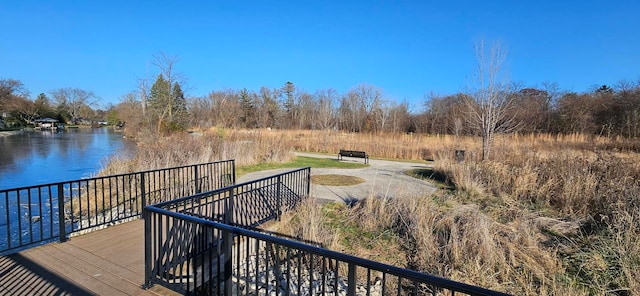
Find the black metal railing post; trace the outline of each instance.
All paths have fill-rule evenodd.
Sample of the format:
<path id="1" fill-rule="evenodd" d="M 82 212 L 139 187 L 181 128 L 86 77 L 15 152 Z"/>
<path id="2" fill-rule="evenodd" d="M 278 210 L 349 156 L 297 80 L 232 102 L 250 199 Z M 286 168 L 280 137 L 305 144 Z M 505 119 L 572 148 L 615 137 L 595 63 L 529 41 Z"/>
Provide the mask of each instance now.
<path id="1" fill-rule="evenodd" d="M 223 230 L 222 235 L 223 242 L 222 251 L 224 258 L 224 295 L 232 295 L 232 288 L 231 290 L 233 284 L 232 275 L 233 268 L 232 264 L 233 252 L 233 234 L 227 230 Z M 224 223 L 228 225 L 233 225 L 234 219 L 234 204 L 235 192 L 236 188 L 234 186 L 228 190 L 227 206 L 225 210 Z M 234 184 L 235 186 L 235 179 Z"/>
<path id="2" fill-rule="evenodd" d="M 195 194 L 201 193 L 201 186 L 199 178 L 198 169 L 198 165 L 194 165 L 194 170 L 195 190 Z"/>
<path id="3" fill-rule="evenodd" d="M 278 175 L 277 180 L 277 192 L 276 199 L 277 203 L 275 211 L 276 210 L 277 211 L 276 214 L 277 221 L 281 221 L 281 217 L 282 211 L 281 212 L 282 206 L 282 197 L 281 193 L 282 179 L 282 175 Z"/>
<path id="4" fill-rule="evenodd" d="M 311 175 L 311 168 L 309 168 L 307 169 L 306 188 L 306 197 L 309 197 L 310 193 Z"/>
<path id="5" fill-rule="evenodd" d="M 224 270 L 223 277 L 224 275 L 224 295 L 232 295 L 232 291 L 233 281 L 232 277 L 233 269 L 233 233 L 227 230 L 222 230 L 223 242 Z"/>
<path id="6" fill-rule="evenodd" d="M 236 173 L 235 160 L 232 160 L 232 169 L 231 167 L 232 173 L 232 179 L 233 177 L 232 183 L 233 181 L 232 185 L 235 185 L 236 183 Z"/>
<path id="7" fill-rule="evenodd" d="M 355 296 L 356 294 L 356 266 L 353 262 L 349 262 L 348 265 L 348 280 L 347 295 L 351 296 Z"/>
<path id="8" fill-rule="evenodd" d="M 153 270 L 152 261 L 152 242 L 151 240 L 152 236 L 151 211 L 143 207 L 144 231 L 144 235 L 145 257 L 145 278 L 143 286 L 144 289 L 150 288 L 153 284 L 153 279 L 152 268 Z"/>
<path id="9" fill-rule="evenodd" d="M 144 208 L 147 204 L 146 197 L 146 189 L 145 184 L 146 186 L 145 177 L 145 173 L 144 172 L 140 173 L 140 183 L 141 201 L 141 205 L 144 212 Z"/>
<path id="10" fill-rule="evenodd" d="M 66 241 L 66 223 L 65 219 L 64 188 L 64 183 L 60 183 L 56 186 L 58 187 L 58 192 L 57 196 L 58 202 L 58 213 L 59 233 L 59 241 L 62 242 Z"/>
<path id="11" fill-rule="evenodd" d="M 234 221 L 234 205 L 235 191 L 236 189 L 237 188 L 233 187 L 228 190 L 228 194 L 227 203 L 224 215 L 224 223 L 228 225 L 233 225 Z"/>

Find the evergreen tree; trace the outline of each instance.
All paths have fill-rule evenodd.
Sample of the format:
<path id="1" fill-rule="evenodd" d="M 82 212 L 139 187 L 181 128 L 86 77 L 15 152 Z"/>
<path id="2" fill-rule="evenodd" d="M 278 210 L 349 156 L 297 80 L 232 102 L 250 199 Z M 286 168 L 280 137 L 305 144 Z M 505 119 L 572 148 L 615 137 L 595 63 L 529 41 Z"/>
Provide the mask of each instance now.
<path id="1" fill-rule="evenodd" d="M 158 130 L 161 130 L 163 127 L 171 130 L 182 129 L 185 127 L 188 120 L 187 115 L 186 101 L 185 96 L 178 82 L 175 82 L 172 87 L 161 73 L 151 88 L 147 103 L 149 111 L 158 123 Z"/>
<path id="2" fill-rule="evenodd" d="M 254 128 L 256 124 L 255 111 L 255 101 L 254 96 L 256 95 L 251 93 L 245 88 L 239 92 L 238 98 L 239 104 L 242 111 L 240 120 L 244 123 L 245 127 L 250 128 Z"/>
<path id="3" fill-rule="evenodd" d="M 40 117 L 52 117 L 50 118 L 56 117 L 57 114 L 51 105 L 51 103 L 48 97 L 44 93 L 40 93 L 36 98 L 34 102 L 37 112 Z"/>
<path id="4" fill-rule="evenodd" d="M 149 108 L 153 114 L 161 120 L 165 118 L 169 114 L 169 110 L 167 107 L 170 103 L 171 100 L 169 83 L 165 79 L 161 73 L 157 78 L 155 83 L 151 86 L 150 93 L 148 100 L 148 104 Z"/>
<path id="5" fill-rule="evenodd" d="M 291 127 L 295 125 L 294 121 L 296 120 L 297 116 L 296 112 L 295 99 L 295 86 L 293 83 L 288 81 L 282 88 L 282 93 L 284 96 L 284 100 L 283 105 L 287 122 L 284 124 L 288 127 Z"/>
<path id="6" fill-rule="evenodd" d="M 182 90 L 179 83 L 175 82 L 172 91 L 171 95 L 172 99 L 171 103 L 169 107 L 170 109 L 169 120 L 177 125 L 178 127 L 183 128 L 186 126 L 188 119 L 186 99 Z"/>

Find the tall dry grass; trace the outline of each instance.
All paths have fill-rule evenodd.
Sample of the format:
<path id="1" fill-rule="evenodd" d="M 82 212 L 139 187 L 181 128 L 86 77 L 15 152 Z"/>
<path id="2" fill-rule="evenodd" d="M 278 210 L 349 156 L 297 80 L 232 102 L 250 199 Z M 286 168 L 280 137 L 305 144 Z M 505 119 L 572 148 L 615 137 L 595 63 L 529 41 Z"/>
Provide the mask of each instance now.
<path id="1" fill-rule="evenodd" d="M 286 162 L 293 158 L 292 149 L 287 143 L 277 136 L 265 136 L 262 132 L 213 130 L 209 132 L 193 134 L 181 133 L 159 138 L 148 137 L 139 139 L 133 151 L 123 154 L 116 154 L 104 162 L 100 175 L 107 175 L 186 165 L 230 159 L 236 159 L 236 165 L 250 165 L 265 162 Z"/>
<path id="2" fill-rule="evenodd" d="M 536 243 L 527 250 L 541 250 L 554 256 L 560 263 L 562 273 L 554 273 L 559 285 L 553 285 L 554 291 L 563 288 L 576 293 L 625 295 L 640 294 L 640 259 L 638 230 L 640 226 L 640 157 L 635 149 L 637 143 L 601 139 L 583 139 L 575 137 L 556 140 L 547 138 L 513 137 L 513 142 L 506 142 L 499 147 L 500 157 L 490 161 L 457 163 L 445 156 L 436 160 L 435 170 L 450 177 L 461 193 L 463 202 L 476 205 L 492 219 L 507 224 L 520 223 L 529 224 L 528 232 L 536 235 Z"/>
<path id="3" fill-rule="evenodd" d="M 418 196 L 388 200 L 369 198 L 351 207 L 331 208 L 313 203 L 305 205 L 301 210 L 283 218 L 292 235 L 318 242 L 333 249 L 519 295 L 640 295 L 640 154 L 640 142 L 583 135 L 514 135 L 497 137 L 493 145 L 492 159 L 479 162 L 480 140 L 470 137 L 406 134 L 365 134 L 323 131 L 230 130 L 212 129 L 200 136 L 178 135 L 156 141 L 140 141 L 134 158 L 116 159 L 106 167 L 114 173 L 234 158 L 241 164 L 284 161 L 291 158 L 293 150 L 334 154 L 341 149 L 363 150 L 373 157 L 415 160 L 435 159 L 434 169 L 441 175 L 447 176 L 456 187 L 455 191 L 442 191 L 433 196 Z M 466 150 L 466 159 L 463 163 L 454 160 L 454 150 Z"/>
<path id="4" fill-rule="evenodd" d="M 478 140 L 467 138 L 454 141 L 452 137 L 397 135 L 383 135 L 379 138 L 373 135 L 337 134 L 324 138 L 319 134 L 301 133 L 285 136 L 290 140 L 296 139 L 296 149 L 326 152 L 336 149 L 354 149 L 365 150 L 375 157 L 421 159 L 427 149 L 435 160 L 434 169 L 441 175 L 447 176 L 457 188 L 452 192 L 440 192 L 437 196 L 405 198 L 388 201 L 369 198 L 349 210 L 348 217 L 366 233 L 391 229 L 404 247 L 408 267 L 422 271 L 520 295 L 640 295 L 640 166 L 639 143 L 632 141 L 580 135 L 515 135 L 498 137 L 493 147 L 493 157 L 487 161 L 478 161 L 473 151 L 479 151 Z M 469 152 L 466 161 L 458 162 L 453 159 L 453 149 L 464 149 Z M 370 251 L 353 248 L 348 252 L 364 254 Z M 328 228 L 336 229 L 335 225 L 327 224 Z M 305 222 L 318 225 L 323 223 Z"/>

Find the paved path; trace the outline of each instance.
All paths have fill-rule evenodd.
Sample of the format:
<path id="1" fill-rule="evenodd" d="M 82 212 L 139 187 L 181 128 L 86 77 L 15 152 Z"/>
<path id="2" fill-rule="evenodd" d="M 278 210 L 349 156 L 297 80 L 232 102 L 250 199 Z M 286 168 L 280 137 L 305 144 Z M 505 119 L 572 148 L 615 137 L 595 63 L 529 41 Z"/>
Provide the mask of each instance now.
<path id="1" fill-rule="evenodd" d="M 367 180 L 365 182 L 357 185 L 349 186 L 329 186 L 312 184 L 311 191 L 311 196 L 320 199 L 349 202 L 362 199 L 371 196 L 385 196 L 390 197 L 424 195 L 432 194 L 436 190 L 435 186 L 425 181 L 414 178 L 405 174 L 405 171 L 418 168 L 425 168 L 429 165 L 418 163 L 370 159 L 369 167 L 357 169 L 346 169 L 312 168 L 311 175 L 334 174 L 354 176 Z M 263 177 L 290 170 L 291 169 L 278 169 L 251 173 L 241 176 L 237 182 L 243 182 L 256 179 Z M 328 155 L 296 152 L 297 156 L 337 159 L 337 155 Z M 345 162 L 363 163 L 365 159 L 353 158 L 343 158 Z"/>

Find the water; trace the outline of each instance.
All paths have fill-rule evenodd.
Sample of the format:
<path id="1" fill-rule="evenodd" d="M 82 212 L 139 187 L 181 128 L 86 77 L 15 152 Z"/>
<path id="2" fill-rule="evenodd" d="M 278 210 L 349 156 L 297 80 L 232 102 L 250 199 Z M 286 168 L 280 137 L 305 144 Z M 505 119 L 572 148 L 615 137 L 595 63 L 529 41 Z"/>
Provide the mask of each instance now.
<path id="1" fill-rule="evenodd" d="M 61 132 L 42 131 L 26 132 L 15 135 L 0 137 L 0 189 L 6 189 L 89 177 L 101 169 L 101 162 L 114 153 L 119 153 L 127 144 L 120 133 L 108 128 L 99 128 L 97 129 L 67 129 Z"/>
<path id="2" fill-rule="evenodd" d="M 26 132 L 15 135 L 0 137 L 0 190 L 79 179 L 91 176 L 99 171 L 102 163 L 112 154 L 125 152 L 127 143 L 120 134 L 110 129 L 102 128 L 100 129 L 69 129 L 61 132 L 43 131 Z M 12 247 L 31 244 L 33 242 L 46 241 L 59 235 L 58 206 L 57 192 L 46 187 L 7 192 L 0 197 L 0 253 Z"/>

